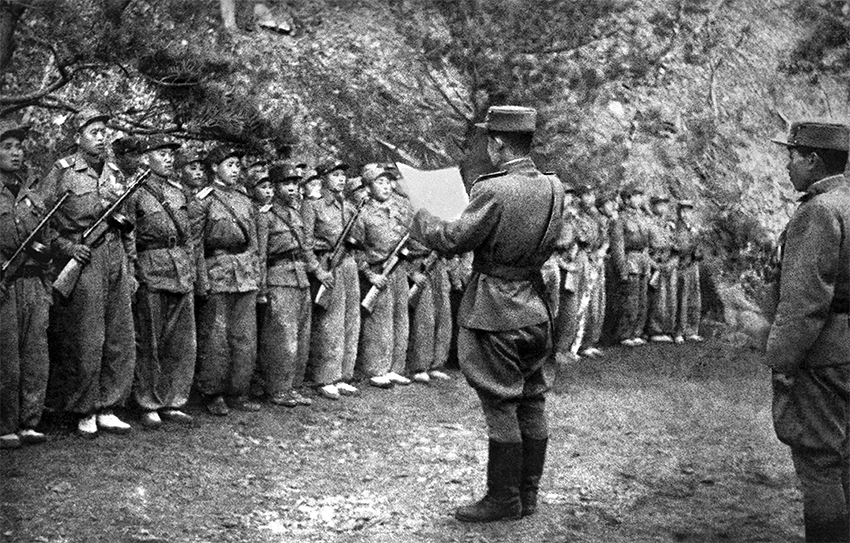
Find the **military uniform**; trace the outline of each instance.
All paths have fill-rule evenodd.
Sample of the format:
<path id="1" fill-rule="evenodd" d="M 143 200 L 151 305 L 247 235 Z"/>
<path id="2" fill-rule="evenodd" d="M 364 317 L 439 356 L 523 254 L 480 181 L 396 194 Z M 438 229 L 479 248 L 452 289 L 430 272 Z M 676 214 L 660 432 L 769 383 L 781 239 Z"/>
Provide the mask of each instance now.
<path id="1" fill-rule="evenodd" d="M 302 386 L 309 354 L 311 331 L 312 303 L 308 273 L 314 274 L 320 266 L 312 253 L 306 250 L 306 237 L 299 209 L 275 197 L 269 210 L 259 216 L 260 262 L 265 262 L 260 291 L 268 301 L 260 346 L 262 366 L 266 392 L 273 400 L 284 397 Z"/>
<path id="2" fill-rule="evenodd" d="M 802 189 L 801 163 L 807 163 L 793 154 L 788 169 L 795 186 L 804 193 L 783 237 L 778 307 L 768 340 L 766 361 L 774 372 L 773 419 L 777 438 L 790 447 L 796 471 L 802 482 L 804 516 L 807 541 L 850 541 L 850 232 L 850 182 L 841 174 L 816 180 Z M 816 123 L 792 123 L 788 142 L 781 142 L 793 150 L 796 146 L 847 151 L 850 131 L 847 126 Z"/>
<path id="3" fill-rule="evenodd" d="M 11 282 L 7 291 L 0 294 L 0 399 L 0 435 L 13 434 L 21 430 L 32 430 L 39 424 L 44 405 L 49 369 L 47 334 L 49 308 L 51 300 L 49 288 L 45 281 L 43 266 L 28 258 L 19 273 Z M 29 189 L 23 179 L 8 177 L 17 189 L 16 195 L 6 183 L 0 183 L 0 265 L 5 264 L 47 211 L 41 198 Z M 51 232 L 42 233 L 41 240 L 49 244 Z"/>
<path id="4" fill-rule="evenodd" d="M 361 322 L 360 342 L 356 367 L 367 377 L 376 377 L 391 374 L 403 376 L 405 372 L 409 330 L 408 300 L 409 290 L 407 271 L 407 263 L 403 262 L 388 277 L 387 287 L 382 291 L 371 313 L 364 316 Z M 358 252 L 358 267 L 364 279 L 361 284 L 361 291 L 368 292 L 372 284 L 366 280 L 372 274 L 381 274 L 381 268 L 401 239 L 408 233 L 410 212 L 391 198 L 383 203 L 373 199 L 367 200 L 354 227 L 353 235 L 362 245 L 362 251 Z"/>
<path id="5" fill-rule="evenodd" d="M 576 316 L 576 330 L 573 350 L 580 346 L 583 352 L 597 344 L 600 340 L 605 313 L 605 255 L 608 245 L 607 223 L 595 207 L 587 209 L 583 206 L 579 206 L 575 227 L 578 250 L 576 261 L 578 267 L 575 303 L 571 310 Z"/>
<path id="6" fill-rule="evenodd" d="M 330 385 L 342 380 L 347 381 L 353 379 L 360 329 L 360 293 L 357 264 L 352 255 L 347 253 L 336 268 L 330 271 L 333 275 L 334 286 L 329 293 L 329 304 L 327 309 L 317 308 L 313 313 L 310 359 L 313 381 L 318 385 Z M 302 211 L 307 250 L 313 254 L 323 268 L 327 268 L 327 261 L 335 243 L 341 234 L 345 225 L 355 212 L 355 206 L 323 188 L 321 198 L 316 200 L 303 200 Z"/>
<path id="7" fill-rule="evenodd" d="M 198 369 L 195 382 L 198 390 L 207 397 L 235 396 L 238 400 L 248 394 L 257 354 L 256 300 L 260 277 L 255 209 L 251 200 L 240 188 L 216 181 L 200 192 L 189 207 L 197 261 L 196 289 L 199 294 L 208 296 L 199 309 L 198 330 Z"/>
<path id="8" fill-rule="evenodd" d="M 674 236 L 674 250 L 678 257 L 678 277 L 676 322 L 675 329 L 677 342 L 685 337 L 698 338 L 701 320 L 701 297 L 699 268 L 702 254 L 695 228 L 691 225 L 682 220 L 677 220 Z"/>
<path id="9" fill-rule="evenodd" d="M 452 334 L 452 317 L 450 301 L 451 286 L 446 258 L 438 254 L 432 253 L 419 243 L 412 243 L 410 252 L 408 256 L 411 260 L 409 268 L 411 272 L 425 273 L 426 279 L 415 298 L 411 300 L 411 306 L 409 314 L 409 342 L 407 358 L 410 373 L 415 375 L 444 367 L 448 360 Z M 424 270 L 425 263 L 430 263 L 430 270 Z"/>
<path id="10" fill-rule="evenodd" d="M 146 411 L 172 410 L 181 408 L 187 403 L 194 373 L 197 350 L 194 304 L 195 252 L 192 246 L 190 217 L 183 188 L 175 182 L 152 174 L 143 187 L 136 192 L 128 203 L 128 215 L 135 225 L 137 258 L 136 271 L 139 287 L 134 308 L 136 328 L 137 361 L 135 374 L 134 397 L 139 406 Z"/>
<path id="11" fill-rule="evenodd" d="M 52 351 L 58 355 L 52 362 L 49 395 L 54 406 L 82 415 L 88 415 L 122 405 L 130 394 L 136 361 L 136 353 L 131 302 L 136 283 L 132 271 L 136 257 L 135 238 L 133 232 L 121 234 L 111 228 L 103 243 L 91 250 L 91 260 L 83 269 L 75 288 L 68 299 L 57 299 L 53 306 L 51 333 Z M 58 235 L 52 245 L 59 270 L 72 258 L 75 245 L 80 243 L 83 232 L 97 220 L 109 203 L 118 198 L 125 188 L 123 174 L 113 162 L 105 161 L 100 173 L 80 153 L 58 160 L 41 183 L 47 199 L 54 200 L 68 190 L 72 194 L 57 214 L 53 223 Z"/>
<path id="12" fill-rule="evenodd" d="M 611 230 L 611 256 L 615 273 L 622 289 L 623 303 L 617 325 L 617 335 L 620 340 L 634 340 L 639 338 L 643 333 L 647 317 L 647 299 L 650 264 L 648 252 L 650 235 L 648 219 L 642 210 L 628 207 L 620 213 Z"/>
<path id="13" fill-rule="evenodd" d="M 655 340 L 672 341 L 674 332 L 677 309 L 677 294 L 679 257 L 674 248 L 675 222 L 669 221 L 666 217 L 654 216 L 649 223 L 650 280 L 648 284 L 648 316 L 646 326 L 646 334 Z"/>
<path id="14" fill-rule="evenodd" d="M 578 213 L 574 204 L 565 205 L 562 215 L 562 227 L 555 245 L 556 250 L 552 257 L 543 267 L 544 279 L 553 271 L 549 266 L 549 262 L 555 262 L 557 266 L 557 288 L 554 293 L 547 290 L 553 302 L 554 314 L 554 340 L 555 352 L 562 356 L 569 355 L 571 347 L 576 337 L 578 321 L 577 308 L 578 303 L 577 288 L 578 276 L 580 264 L 577 260 L 579 251 L 576 236 L 576 222 Z M 567 190 L 574 193 L 573 187 L 569 186 Z"/>

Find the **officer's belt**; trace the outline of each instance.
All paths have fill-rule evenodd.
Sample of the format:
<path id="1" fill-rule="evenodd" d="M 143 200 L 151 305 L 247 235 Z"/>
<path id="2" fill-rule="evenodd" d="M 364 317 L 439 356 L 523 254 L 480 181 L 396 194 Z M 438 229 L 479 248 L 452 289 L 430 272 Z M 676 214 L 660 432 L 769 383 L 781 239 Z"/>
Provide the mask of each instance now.
<path id="1" fill-rule="evenodd" d="M 205 258 L 209 258 L 221 256 L 226 255 L 235 255 L 240 254 L 246 252 L 248 247 L 246 243 L 238 246 L 227 248 L 223 248 L 205 249 L 204 254 Z"/>
<path id="2" fill-rule="evenodd" d="M 503 280 L 514 281 L 526 280 L 527 281 L 533 281 L 541 277 L 541 268 L 537 266 L 522 267 L 505 265 L 493 263 L 479 263 L 473 262 L 473 271 L 482 274 L 498 278 Z"/>
<path id="3" fill-rule="evenodd" d="M 162 239 L 143 242 L 137 240 L 137 250 L 140 252 L 163 249 L 171 249 L 185 246 L 185 243 L 177 236 L 169 236 L 167 239 L 163 240 Z"/>
<path id="4" fill-rule="evenodd" d="M 268 266 L 273 266 L 281 262 L 286 261 L 299 261 L 303 260 L 303 250 L 299 249 L 291 249 L 293 250 L 286 251 L 272 255 L 267 255 L 267 262 Z"/>

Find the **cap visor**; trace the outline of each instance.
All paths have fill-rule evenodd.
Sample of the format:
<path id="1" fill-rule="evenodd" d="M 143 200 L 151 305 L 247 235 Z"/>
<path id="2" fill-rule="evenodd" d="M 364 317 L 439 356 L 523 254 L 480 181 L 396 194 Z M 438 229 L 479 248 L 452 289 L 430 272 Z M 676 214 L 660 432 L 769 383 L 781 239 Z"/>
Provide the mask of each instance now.
<path id="1" fill-rule="evenodd" d="M 773 143 L 787 147 L 792 147 L 792 145 L 788 142 L 784 140 L 774 139 L 770 139 Z"/>
<path id="2" fill-rule="evenodd" d="M 475 123 L 474 126 L 478 128 L 487 129 L 487 124 L 485 123 Z"/>

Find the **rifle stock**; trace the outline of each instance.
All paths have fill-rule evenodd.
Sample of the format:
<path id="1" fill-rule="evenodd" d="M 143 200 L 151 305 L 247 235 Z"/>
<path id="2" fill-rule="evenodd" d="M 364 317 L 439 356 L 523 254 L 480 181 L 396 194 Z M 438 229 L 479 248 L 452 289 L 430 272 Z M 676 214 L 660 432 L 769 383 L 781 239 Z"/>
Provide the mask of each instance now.
<path id="1" fill-rule="evenodd" d="M 82 235 L 82 244 L 88 247 L 95 247 L 100 244 L 111 227 L 118 228 L 122 225 L 126 224 L 122 217 L 121 221 L 115 217 L 119 209 L 126 201 L 145 181 L 151 173 L 151 169 L 145 169 L 136 175 L 135 179 L 129 184 L 127 188 L 98 218 Z M 75 258 L 71 258 L 62 270 L 53 284 L 53 289 L 65 298 L 69 297 L 74 289 L 85 265 Z"/>
<path id="2" fill-rule="evenodd" d="M 327 271 L 331 272 L 341 263 L 345 250 L 344 243 L 349 240 L 348 236 L 363 207 L 365 201 L 361 201 L 358 205 L 354 214 L 346 223 L 343 228 L 333 247 L 328 259 L 328 267 Z M 322 284 L 319 287 L 314 298 L 314 303 L 326 310 L 329 308 L 331 289 Z"/>
<path id="3" fill-rule="evenodd" d="M 426 258 L 422 266 L 422 274 L 428 275 L 435 265 L 439 257 L 438 253 L 436 251 L 432 251 Z M 422 289 L 419 284 L 415 284 L 409 289 L 408 303 L 413 304 L 421 289 Z"/>
<path id="4" fill-rule="evenodd" d="M 381 274 L 387 277 L 397 268 L 401 261 L 401 256 L 404 252 L 405 246 L 411 235 L 405 234 L 394 248 L 384 263 Z M 361 305 L 367 312 L 371 313 L 380 295 L 385 290 L 373 285 L 368 292 L 361 303 Z"/>

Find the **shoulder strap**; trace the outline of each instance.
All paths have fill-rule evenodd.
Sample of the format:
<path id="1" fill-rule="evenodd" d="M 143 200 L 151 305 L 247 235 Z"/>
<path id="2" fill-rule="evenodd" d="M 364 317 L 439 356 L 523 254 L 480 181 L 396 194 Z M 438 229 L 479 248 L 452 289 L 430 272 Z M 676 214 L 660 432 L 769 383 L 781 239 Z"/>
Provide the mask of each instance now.
<path id="1" fill-rule="evenodd" d="M 303 238 L 303 231 L 302 231 L 294 226 L 288 213 L 280 214 L 276 206 L 272 205 L 271 208 L 271 213 L 278 217 L 280 219 L 289 227 L 293 234 L 297 242 L 302 249 L 305 247 L 305 241 Z"/>
<path id="2" fill-rule="evenodd" d="M 224 206 L 238 225 L 245 239 L 245 243 L 249 243 L 251 238 L 248 227 L 241 219 L 236 211 L 229 202 L 222 198 L 217 191 L 213 190 L 212 193 L 214 198 Z"/>
<path id="3" fill-rule="evenodd" d="M 186 233 L 178 220 L 174 211 L 170 203 L 165 198 L 164 194 L 158 189 L 146 183 L 141 187 L 146 191 L 156 200 L 170 218 L 176 230 L 181 244 L 186 238 Z"/>

